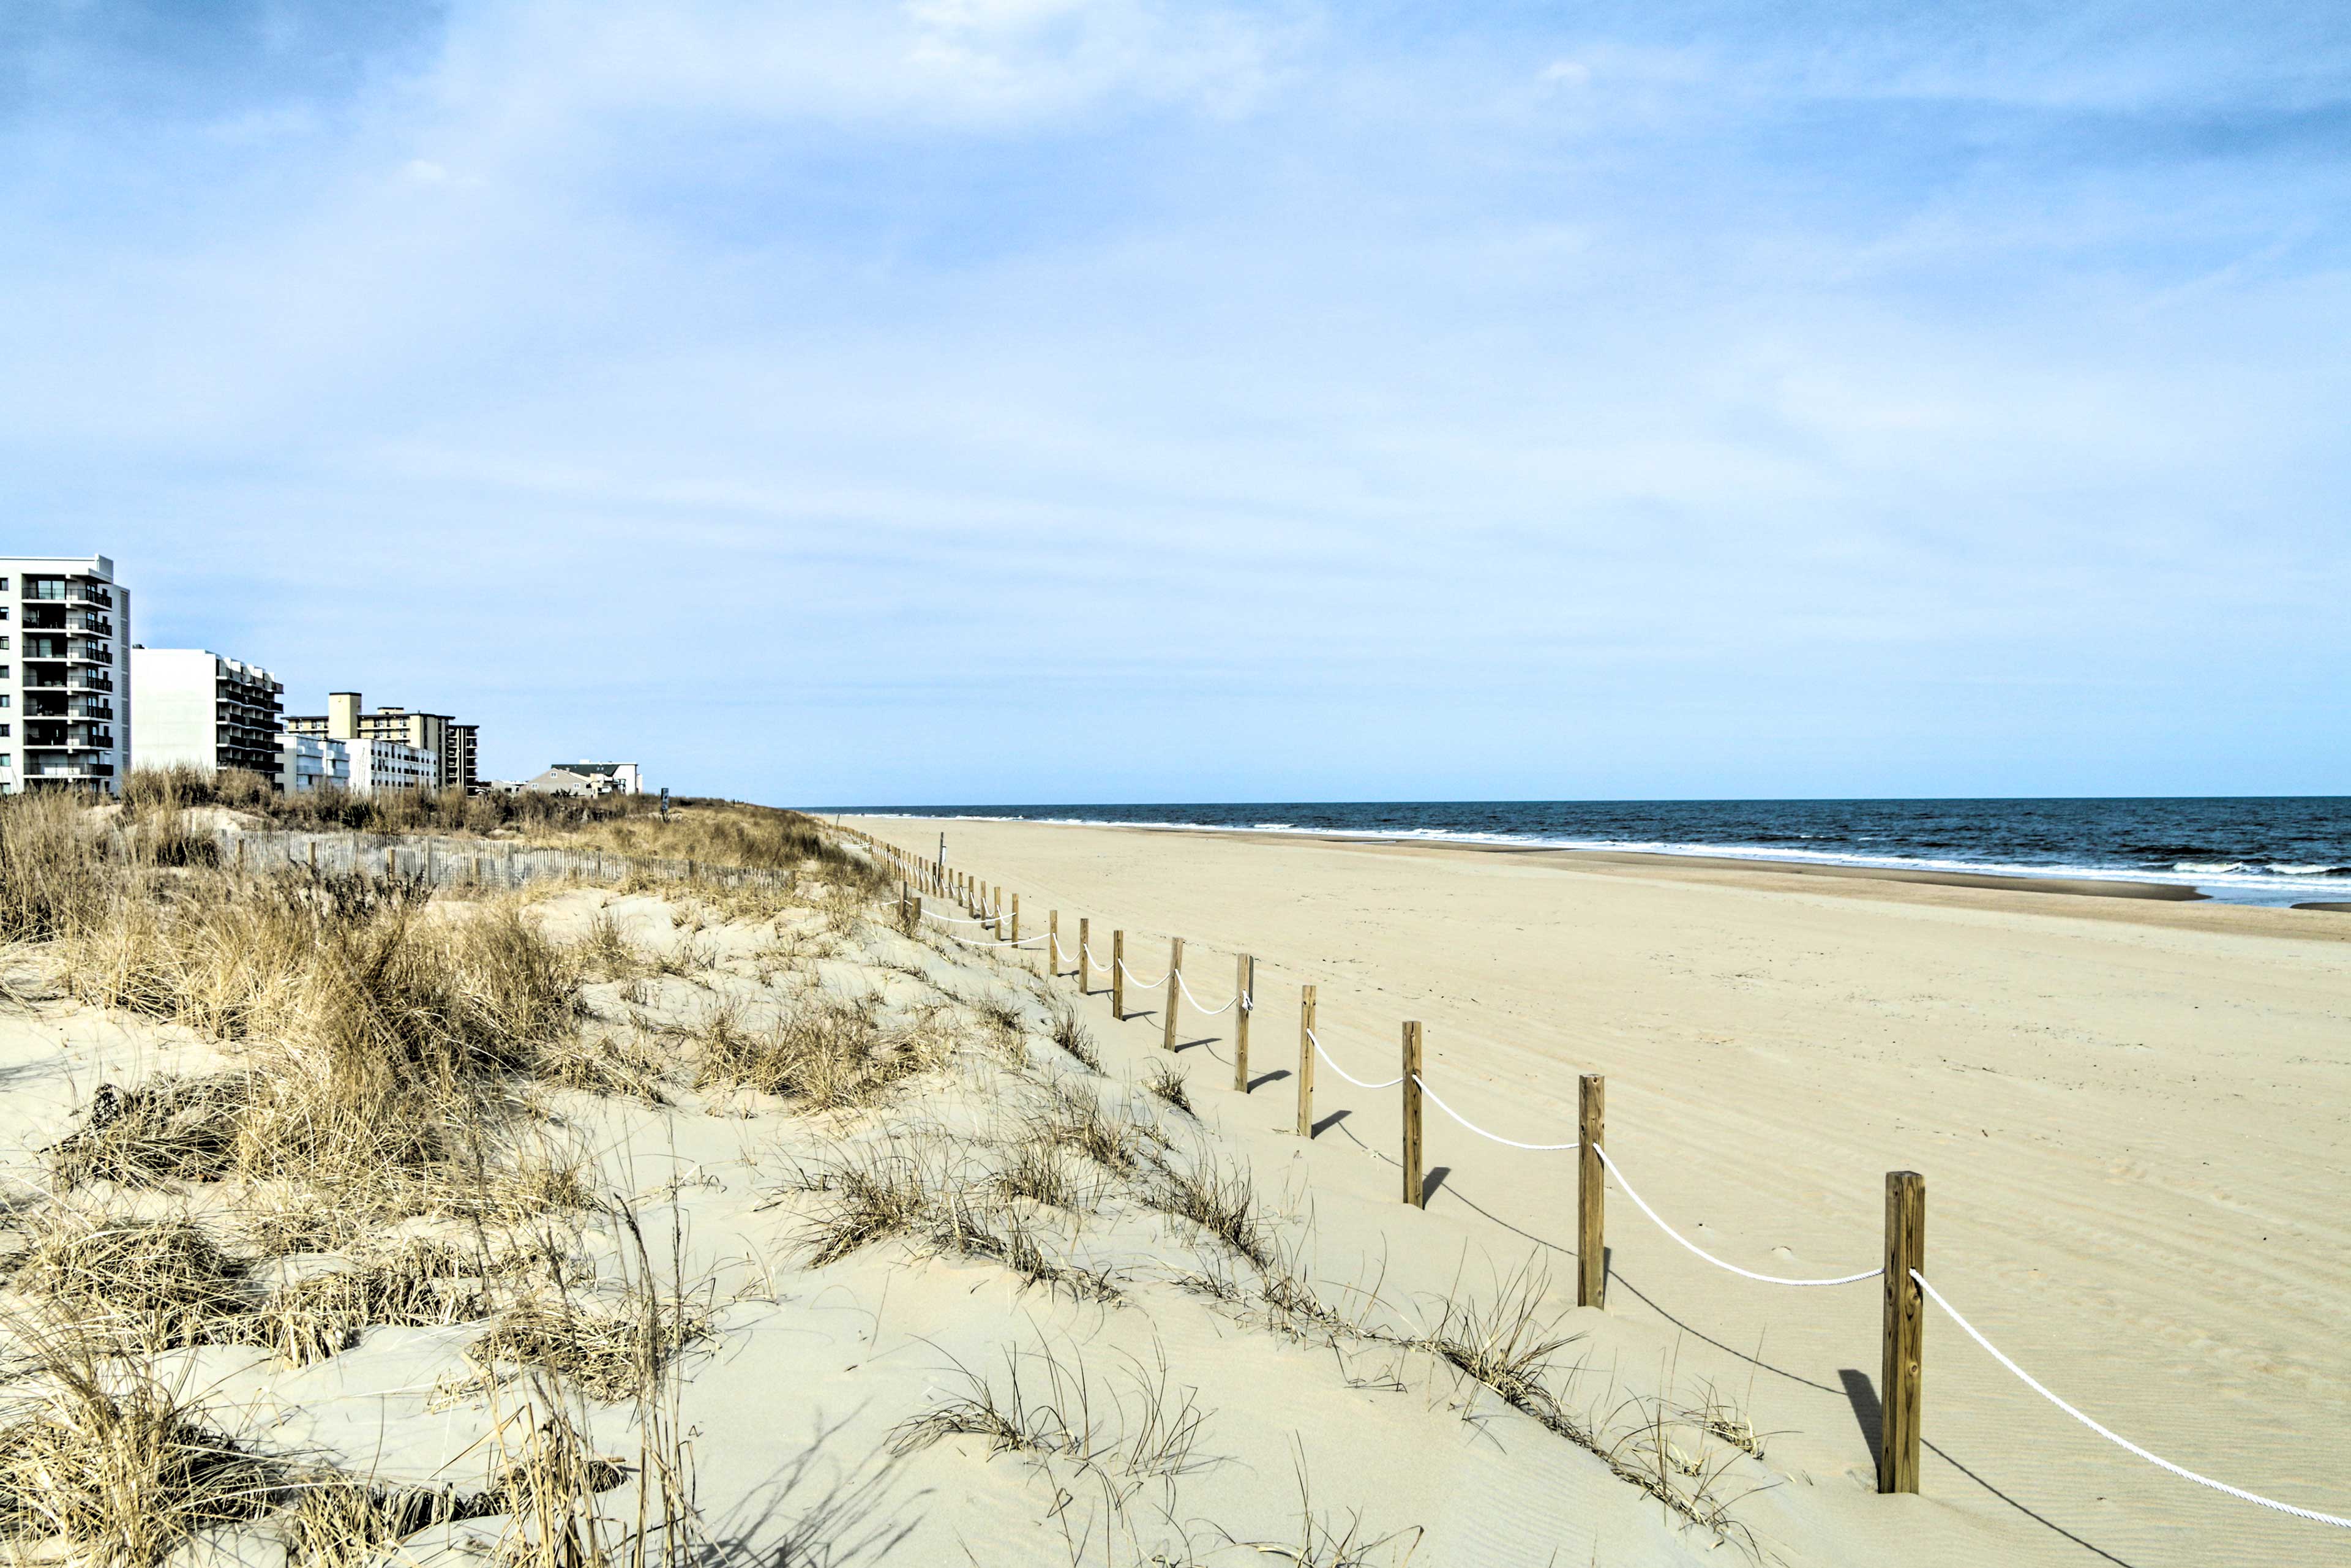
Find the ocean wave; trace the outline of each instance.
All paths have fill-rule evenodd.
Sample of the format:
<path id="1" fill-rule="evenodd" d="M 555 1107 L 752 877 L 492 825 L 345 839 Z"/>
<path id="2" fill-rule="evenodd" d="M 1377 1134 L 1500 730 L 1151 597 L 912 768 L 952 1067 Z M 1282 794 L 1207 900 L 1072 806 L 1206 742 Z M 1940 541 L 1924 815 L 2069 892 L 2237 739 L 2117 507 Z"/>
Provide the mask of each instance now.
<path id="1" fill-rule="evenodd" d="M 908 813 L 941 822 L 1020 821 L 1181 832 L 1257 833 L 1371 842 L 1421 841 L 1688 857 L 2023 878 L 2187 884 L 2222 901 L 2283 904 L 2301 899 L 2339 898 L 2351 866 L 2339 861 L 2273 861 L 2259 856 L 2229 860 L 2208 845 L 2172 844 L 2165 853 L 2147 852 L 2154 845 L 2134 845 L 2110 858 L 2085 856 L 2052 838 L 2047 860 L 1970 855 L 1968 847 L 1939 833 L 1855 832 L 1845 850 L 1796 847 L 1768 829 L 1753 838 L 1720 841 L 1667 840 L 1639 833 L 1578 835 L 1497 828 L 1438 827 L 1401 822 L 1342 824 L 1276 820 L 1256 821 L 1100 816 L 1061 811 L 975 810 Z M 1905 854 L 1860 846 L 1907 839 L 1914 852 Z M 2025 835 L 2013 845 L 2030 856 L 2041 846 L 2034 835 Z"/>

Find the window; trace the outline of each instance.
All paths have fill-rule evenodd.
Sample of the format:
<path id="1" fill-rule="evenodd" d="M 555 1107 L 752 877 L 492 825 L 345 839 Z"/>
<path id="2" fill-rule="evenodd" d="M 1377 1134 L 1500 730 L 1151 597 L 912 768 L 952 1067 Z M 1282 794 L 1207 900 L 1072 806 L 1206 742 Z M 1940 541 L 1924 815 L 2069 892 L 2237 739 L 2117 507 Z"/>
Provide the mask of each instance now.
<path id="1" fill-rule="evenodd" d="M 5 768 L 12 766 L 11 753 L 0 752 L 0 768 Z"/>

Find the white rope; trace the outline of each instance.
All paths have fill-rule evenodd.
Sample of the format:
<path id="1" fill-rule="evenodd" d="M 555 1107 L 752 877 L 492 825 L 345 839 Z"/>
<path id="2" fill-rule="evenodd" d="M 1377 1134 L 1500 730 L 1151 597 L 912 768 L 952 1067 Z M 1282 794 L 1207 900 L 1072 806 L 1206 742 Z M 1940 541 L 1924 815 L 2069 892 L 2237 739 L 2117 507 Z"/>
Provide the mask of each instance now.
<path id="1" fill-rule="evenodd" d="M 988 923 L 979 919 L 967 919 L 946 916 L 927 908 L 923 911 L 925 917 L 943 924 L 977 925 Z"/>
<path id="2" fill-rule="evenodd" d="M 1037 945 L 1046 939 L 1042 936 L 1014 941 L 1001 941 L 988 942 L 963 936 L 951 932 L 946 934 L 949 938 L 964 945 L 980 948 L 1026 947 Z"/>
<path id="3" fill-rule="evenodd" d="M 1838 1286 L 1879 1277 L 1884 1273 L 1883 1266 L 1844 1277 L 1818 1279 L 1799 1279 L 1771 1276 L 1754 1272 L 1713 1257 L 1672 1229 L 1637 1194 L 1604 1147 L 1595 1145 L 1595 1152 L 1632 1200 L 1667 1236 L 1701 1259 L 1719 1268 L 1760 1282 L 1793 1287 Z"/>
<path id="4" fill-rule="evenodd" d="M 1207 1009 L 1189 990 L 1179 971 L 1176 975 L 1177 985 L 1184 996 L 1203 1017 L 1215 1017 L 1232 1008 L 1240 999 L 1238 996 L 1216 1009 Z"/>
<path id="5" fill-rule="evenodd" d="M 2213 1479 L 2164 1458 L 2119 1436 L 2054 1394 L 1994 1345 L 1941 1296 L 1919 1271 L 1912 1270 L 1909 1277 L 1971 1339 L 2029 1387 L 2094 1432 L 2132 1454 L 2181 1478 L 2242 1500 L 2318 1523 L 2351 1530 L 2351 1518 L 2335 1516 L 2280 1501 Z"/>
<path id="6" fill-rule="evenodd" d="M 1164 976 L 1153 981 L 1145 982 L 1139 980 L 1126 966 L 1122 958 L 1113 959 L 1114 967 L 1125 975 L 1129 983 L 1142 989 L 1156 988 L 1165 984 L 1167 977 Z"/>
<path id="7" fill-rule="evenodd" d="M 1403 1076 L 1376 1084 L 1354 1078 L 1324 1051 L 1313 1031 L 1308 1029 L 1305 1032 L 1316 1053 L 1343 1078 L 1360 1088 L 1375 1091 L 1395 1086 L 1405 1082 Z"/>
<path id="8" fill-rule="evenodd" d="M 1491 1141 L 1523 1150 L 1541 1152 L 1572 1150 L 1581 1146 L 1578 1142 L 1555 1145 L 1543 1145 L 1522 1143 L 1496 1134 L 1471 1123 L 1447 1104 L 1426 1083 L 1425 1080 L 1415 1075 L 1415 1081 L 1425 1094 L 1450 1117 L 1467 1129 Z"/>

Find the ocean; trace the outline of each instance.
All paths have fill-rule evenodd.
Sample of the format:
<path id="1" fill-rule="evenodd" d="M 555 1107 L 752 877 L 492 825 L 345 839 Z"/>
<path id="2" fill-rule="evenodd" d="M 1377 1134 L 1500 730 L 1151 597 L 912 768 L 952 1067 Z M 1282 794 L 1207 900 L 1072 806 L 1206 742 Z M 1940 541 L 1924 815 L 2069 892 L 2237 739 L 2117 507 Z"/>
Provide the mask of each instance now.
<path id="1" fill-rule="evenodd" d="M 2186 884 L 2218 901 L 2272 905 L 2351 900 L 2351 797 L 1642 801 L 1262 802 L 1210 804 L 950 806 L 887 809 L 901 815 L 1351 835 L 1646 852 L 2020 875 L 2145 881 Z"/>

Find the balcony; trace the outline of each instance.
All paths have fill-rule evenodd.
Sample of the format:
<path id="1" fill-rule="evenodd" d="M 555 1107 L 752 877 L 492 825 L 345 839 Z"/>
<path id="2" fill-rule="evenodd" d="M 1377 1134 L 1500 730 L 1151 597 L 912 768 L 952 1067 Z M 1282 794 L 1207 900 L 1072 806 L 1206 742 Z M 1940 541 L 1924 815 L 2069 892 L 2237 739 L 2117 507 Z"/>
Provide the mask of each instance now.
<path id="1" fill-rule="evenodd" d="M 96 614 L 86 611 L 68 614 L 65 620 L 66 629 L 110 638 L 114 634 L 110 616 Z"/>
<path id="2" fill-rule="evenodd" d="M 26 604 L 22 623 L 29 630 L 67 630 L 67 611 L 61 606 Z"/>
<path id="3" fill-rule="evenodd" d="M 69 704 L 67 711 L 70 716 L 86 719 L 113 721 L 115 715 L 110 701 L 96 698 L 83 697 Z"/>
<path id="4" fill-rule="evenodd" d="M 112 665 L 114 660 L 110 644 L 95 642 L 74 644 L 67 655 L 70 662 Z"/>
<path id="5" fill-rule="evenodd" d="M 63 693 L 28 692 L 26 697 L 24 713 L 32 717 L 63 717 L 68 716 L 67 699 Z"/>
<path id="6" fill-rule="evenodd" d="M 54 636 L 27 634 L 24 639 L 24 655 L 27 660 L 39 659 L 63 659 L 66 655 L 67 639 L 61 636 Z"/>
<path id="7" fill-rule="evenodd" d="M 111 675 L 97 670 L 83 669 L 72 672 L 69 685 L 72 690 L 111 693 L 115 689 Z"/>
<path id="8" fill-rule="evenodd" d="M 68 685 L 67 671 L 63 665 L 27 664 L 23 685 L 28 689 L 53 688 L 61 690 Z"/>

